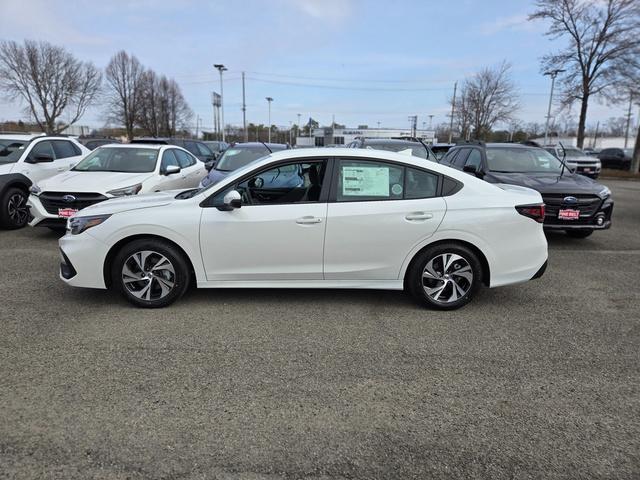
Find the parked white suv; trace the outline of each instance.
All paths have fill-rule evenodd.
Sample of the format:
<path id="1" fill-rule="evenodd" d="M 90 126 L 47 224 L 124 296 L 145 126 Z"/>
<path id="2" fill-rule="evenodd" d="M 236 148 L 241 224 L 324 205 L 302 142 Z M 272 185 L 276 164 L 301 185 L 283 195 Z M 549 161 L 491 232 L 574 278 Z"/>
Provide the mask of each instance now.
<path id="1" fill-rule="evenodd" d="M 116 199 L 90 206 L 68 220 L 67 233 L 61 240 L 61 278 L 71 286 L 118 289 L 130 302 L 142 307 L 162 307 L 178 299 L 192 282 L 203 288 L 357 288 L 407 290 L 431 308 L 452 309 L 466 304 L 482 284 L 492 287 L 523 282 L 543 275 L 547 259 L 547 243 L 543 232 L 544 206 L 540 193 L 522 186 L 494 185 L 454 169 L 414 157 L 386 151 L 338 148 L 279 151 L 232 172 L 221 181 L 201 189 Z"/>
<path id="2" fill-rule="evenodd" d="M 27 223 L 29 214 L 27 206 L 27 201 L 31 185 L 70 169 L 85 155 L 91 152 L 73 138 L 57 136 L 36 136 L 25 142 L 24 135 L 17 135 L 15 141 L 10 145 L 11 149 L 7 154 L 0 156 L 0 227 L 12 229 L 24 227 Z M 8 140 L 5 135 L 2 140 Z M 21 142 L 25 143 L 15 148 Z"/>
<path id="3" fill-rule="evenodd" d="M 61 230 L 65 229 L 66 219 L 86 207 L 110 198 L 134 195 L 142 193 L 197 187 L 202 178 L 207 174 L 204 164 L 185 149 L 171 145 L 131 144 L 110 144 L 96 149 L 86 157 L 71 170 L 41 182 L 34 183 L 28 203 L 32 217 L 30 226 L 43 226 Z"/>
<path id="4" fill-rule="evenodd" d="M 548 145 L 543 148 L 558 158 L 562 160 L 563 158 L 566 165 L 577 173 L 596 179 L 599 175 L 602 167 L 601 162 L 597 157 L 591 156 L 576 147 L 569 146 L 565 147 L 561 145 Z"/>

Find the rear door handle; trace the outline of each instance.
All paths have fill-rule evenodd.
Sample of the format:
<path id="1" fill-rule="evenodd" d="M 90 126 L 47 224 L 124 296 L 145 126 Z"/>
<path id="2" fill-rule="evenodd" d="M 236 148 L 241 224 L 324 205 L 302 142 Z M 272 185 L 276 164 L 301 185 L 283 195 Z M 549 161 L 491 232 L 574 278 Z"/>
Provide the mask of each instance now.
<path id="1" fill-rule="evenodd" d="M 322 219 L 317 217 L 309 216 L 306 216 L 296 219 L 296 223 L 302 225 L 304 225 L 317 224 L 322 222 Z"/>
<path id="2" fill-rule="evenodd" d="M 427 220 L 433 218 L 433 214 L 424 212 L 413 212 L 406 215 L 405 219 L 409 221 L 420 221 Z"/>

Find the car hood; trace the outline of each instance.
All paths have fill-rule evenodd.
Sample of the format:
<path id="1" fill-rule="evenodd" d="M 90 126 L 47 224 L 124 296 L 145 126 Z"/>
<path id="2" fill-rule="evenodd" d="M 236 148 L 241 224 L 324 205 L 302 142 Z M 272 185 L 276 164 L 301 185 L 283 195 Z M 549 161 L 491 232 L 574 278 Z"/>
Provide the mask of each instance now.
<path id="1" fill-rule="evenodd" d="M 104 193 L 111 190 L 128 187 L 140 183 L 153 176 L 153 173 L 98 172 L 76 171 L 70 170 L 38 183 L 38 187 L 43 191 L 74 192 L 95 192 Z"/>
<path id="2" fill-rule="evenodd" d="M 11 173 L 14 167 L 15 163 L 0 163 L 0 175 L 7 174 Z"/>
<path id="3" fill-rule="evenodd" d="M 107 214 L 114 214 L 127 211 L 155 207 L 164 206 L 176 201 L 175 196 L 185 189 L 179 189 L 160 192 L 113 198 L 84 208 L 78 216 L 98 215 Z"/>
<path id="4" fill-rule="evenodd" d="M 502 183 L 527 187 L 536 190 L 542 194 L 598 194 L 604 187 L 600 184 L 585 176 L 573 174 L 565 171 L 564 175 L 552 174 L 539 174 L 507 173 L 490 172 L 485 176 L 485 180 L 491 183 Z"/>

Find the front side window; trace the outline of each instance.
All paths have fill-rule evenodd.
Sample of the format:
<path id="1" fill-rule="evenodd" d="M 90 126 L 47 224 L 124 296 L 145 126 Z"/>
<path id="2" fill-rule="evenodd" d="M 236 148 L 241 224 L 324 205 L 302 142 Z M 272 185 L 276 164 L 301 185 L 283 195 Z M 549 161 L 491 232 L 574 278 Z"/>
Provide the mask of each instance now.
<path id="1" fill-rule="evenodd" d="M 404 188 L 404 168 L 396 165 L 373 161 L 347 160 L 339 160 L 338 165 L 337 191 L 336 198 L 338 202 L 356 201 L 402 199 Z"/>
<path id="2" fill-rule="evenodd" d="M 185 152 L 181 150 L 175 149 L 173 151 L 177 159 L 178 163 L 181 168 L 188 168 L 196 163 L 196 159 L 192 156 Z"/>
<path id="3" fill-rule="evenodd" d="M 200 155 L 207 156 L 212 156 L 213 152 L 204 144 L 200 143 L 195 143 Z"/>
<path id="4" fill-rule="evenodd" d="M 461 169 L 465 164 L 466 159 L 471 149 L 467 148 L 463 148 L 456 157 L 454 161 L 452 163 L 456 168 Z"/>
<path id="5" fill-rule="evenodd" d="M 474 167 L 478 170 L 480 169 L 482 161 L 481 152 L 477 149 L 472 149 L 469 155 L 466 160 L 465 166 L 470 166 Z"/>
<path id="6" fill-rule="evenodd" d="M 166 172 L 168 166 L 175 166 L 180 167 L 176 154 L 175 155 L 176 150 L 172 149 L 167 149 L 169 150 L 165 150 L 162 156 L 161 167 L 161 172 Z"/>
<path id="7" fill-rule="evenodd" d="M 72 170 L 77 171 L 90 171 L 111 172 L 134 173 L 149 173 L 155 170 L 158 153 L 158 149 L 142 148 L 112 147 L 99 147 L 91 153 L 75 166 Z"/>
<path id="8" fill-rule="evenodd" d="M 52 159 L 56 159 L 55 153 L 52 146 L 50 141 L 41 141 L 36 144 L 33 148 L 29 154 L 30 159 L 36 159 L 37 156 L 42 155 L 50 156 Z"/>

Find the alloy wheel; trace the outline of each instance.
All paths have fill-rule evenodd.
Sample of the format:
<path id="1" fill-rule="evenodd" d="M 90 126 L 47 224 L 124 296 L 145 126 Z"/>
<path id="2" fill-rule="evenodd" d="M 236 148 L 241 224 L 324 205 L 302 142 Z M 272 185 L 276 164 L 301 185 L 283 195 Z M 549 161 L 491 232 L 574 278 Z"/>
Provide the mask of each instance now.
<path id="1" fill-rule="evenodd" d="M 122 267 L 121 276 L 123 284 L 130 294 L 142 300 L 153 301 L 161 299 L 165 297 L 174 289 L 176 282 L 176 274 L 173 264 L 163 255 L 157 252 L 149 250 L 143 250 L 130 255 L 124 263 Z"/>
<path id="2" fill-rule="evenodd" d="M 9 200 L 7 205 L 9 217 L 14 224 L 15 225 L 22 225 L 27 222 L 28 216 L 28 209 L 26 204 L 26 200 L 24 195 L 20 193 L 15 193 L 9 197 Z"/>
<path id="3" fill-rule="evenodd" d="M 425 266 L 422 275 L 422 286 L 425 293 L 434 301 L 445 304 L 455 302 L 468 293 L 472 287 L 473 279 L 473 271 L 468 261 L 460 255 L 452 253 L 444 253 L 436 256 L 429 260 Z"/>

